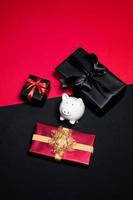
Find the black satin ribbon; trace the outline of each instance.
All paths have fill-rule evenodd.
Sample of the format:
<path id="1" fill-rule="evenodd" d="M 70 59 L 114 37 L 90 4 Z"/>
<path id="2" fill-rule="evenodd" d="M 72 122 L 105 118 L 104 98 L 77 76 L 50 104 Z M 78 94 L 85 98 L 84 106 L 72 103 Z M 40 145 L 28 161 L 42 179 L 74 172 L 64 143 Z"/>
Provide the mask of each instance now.
<path id="1" fill-rule="evenodd" d="M 103 96 L 105 96 L 104 91 L 104 90 L 108 89 L 106 88 L 102 85 L 98 79 L 98 77 L 100 77 L 106 74 L 107 71 L 108 70 L 99 64 L 97 56 L 94 54 L 89 54 L 88 56 L 80 57 L 81 58 L 73 56 L 72 54 L 70 58 L 68 61 L 71 65 L 79 69 L 82 73 L 81 75 L 73 75 L 66 78 L 60 79 L 62 86 L 63 89 L 67 88 L 70 86 L 74 88 L 79 88 L 82 90 L 87 91 L 87 92 L 91 90 L 93 85 Z"/>

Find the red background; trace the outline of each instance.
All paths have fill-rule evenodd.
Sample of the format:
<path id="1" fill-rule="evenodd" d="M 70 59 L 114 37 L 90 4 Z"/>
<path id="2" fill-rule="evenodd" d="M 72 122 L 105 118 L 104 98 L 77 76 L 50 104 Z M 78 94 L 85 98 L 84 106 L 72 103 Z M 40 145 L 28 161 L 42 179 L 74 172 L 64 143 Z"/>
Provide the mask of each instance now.
<path id="1" fill-rule="evenodd" d="M 59 82 L 53 77 L 53 73 L 56 66 L 78 47 L 81 46 L 90 52 L 95 52 L 98 56 L 100 61 L 107 66 L 110 70 L 127 83 L 133 83 L 133 57 L 132 53 L 133 41 L 133 29 L 132 25 L 133 15 L 133 0 L 60 0 L 51 0 L 47 1 L 43 0 L 0 0 L 0 106 L 14 104 L 23 102 L 19 98 L 19 94 L 26 79 L 29 74 L 34 74 L 51 80 L 51 85 L 52 85 L 49 97 L 55 97 L 61 95 L 62 92 L 59 88 Z"/>

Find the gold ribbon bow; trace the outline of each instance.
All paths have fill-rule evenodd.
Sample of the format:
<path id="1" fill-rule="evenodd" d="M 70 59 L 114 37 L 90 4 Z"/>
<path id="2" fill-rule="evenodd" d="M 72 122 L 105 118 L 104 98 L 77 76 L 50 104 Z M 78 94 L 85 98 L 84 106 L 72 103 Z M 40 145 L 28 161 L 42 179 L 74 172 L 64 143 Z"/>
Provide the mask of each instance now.
<path id="1" fill-rule="evenodd" d="M 93 153 L 93 146 L 88 145 L 84 144 L 77 143 L 71 136 L 72 131 L 70 129 L 62 127 L 60 127 L 56 130 L 52 130 L 51 133 L 51 137 L 44 136 L 36 134 L 33 134 L 33 136 L 32 140 L 38 141 L 41 142 L 47 143 L 53 147 L 53 152 L 55 155 L 55 159 L 57 160 L 61 160 L 61 158 L 65 152 L 71 151 L 74 150 L 80 150 L 89 152 Z"/>

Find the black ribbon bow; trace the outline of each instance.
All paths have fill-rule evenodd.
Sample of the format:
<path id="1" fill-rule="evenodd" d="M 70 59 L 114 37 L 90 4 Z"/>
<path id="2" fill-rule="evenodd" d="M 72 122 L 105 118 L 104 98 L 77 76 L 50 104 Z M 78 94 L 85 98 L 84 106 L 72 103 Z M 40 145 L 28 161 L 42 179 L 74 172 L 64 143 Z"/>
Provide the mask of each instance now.
<path id="1" fill-rule="evenodd" d="M 82 90 L 86 91 L 90 91 L 92 88 L 93 85 L 104 97 L 104 94 L 103 90 L 105 89 L 103 85 L 98 81 L 98 77 L 100 77 L 106 74 L 107 69 L 100 65 L 98 61 L 98 57 L 94 54 L 90 54 L 81 58 L 73 56 L 72 54 L 68 62 L 74 66 L 75 67 L 79 69 L 82 73 L 81 75 L 73 75 L 66 78 L 60 79 L 60 80 L 62 84 L 62 88 L 64 89 L 69 87 L 70 86 L 73 88 L 79 88 Z"/>

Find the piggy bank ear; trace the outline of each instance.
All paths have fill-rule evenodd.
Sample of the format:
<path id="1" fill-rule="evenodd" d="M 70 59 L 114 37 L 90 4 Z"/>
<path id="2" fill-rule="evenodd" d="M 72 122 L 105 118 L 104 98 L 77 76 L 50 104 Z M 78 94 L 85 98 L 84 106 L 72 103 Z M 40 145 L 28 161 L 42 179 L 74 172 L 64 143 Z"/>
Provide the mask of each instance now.
<path id="1" fill-rule="evenodd" d="M 76 101 L 80 104 L 83 102 L 81 98 L 78 98 Z"/>
<path id="2" fill-rule="evenodd" d="M 65 101 L 69 99 L 69 96 L 65 93 L 63 93 L 62 96 L 62 100 Z"/>

